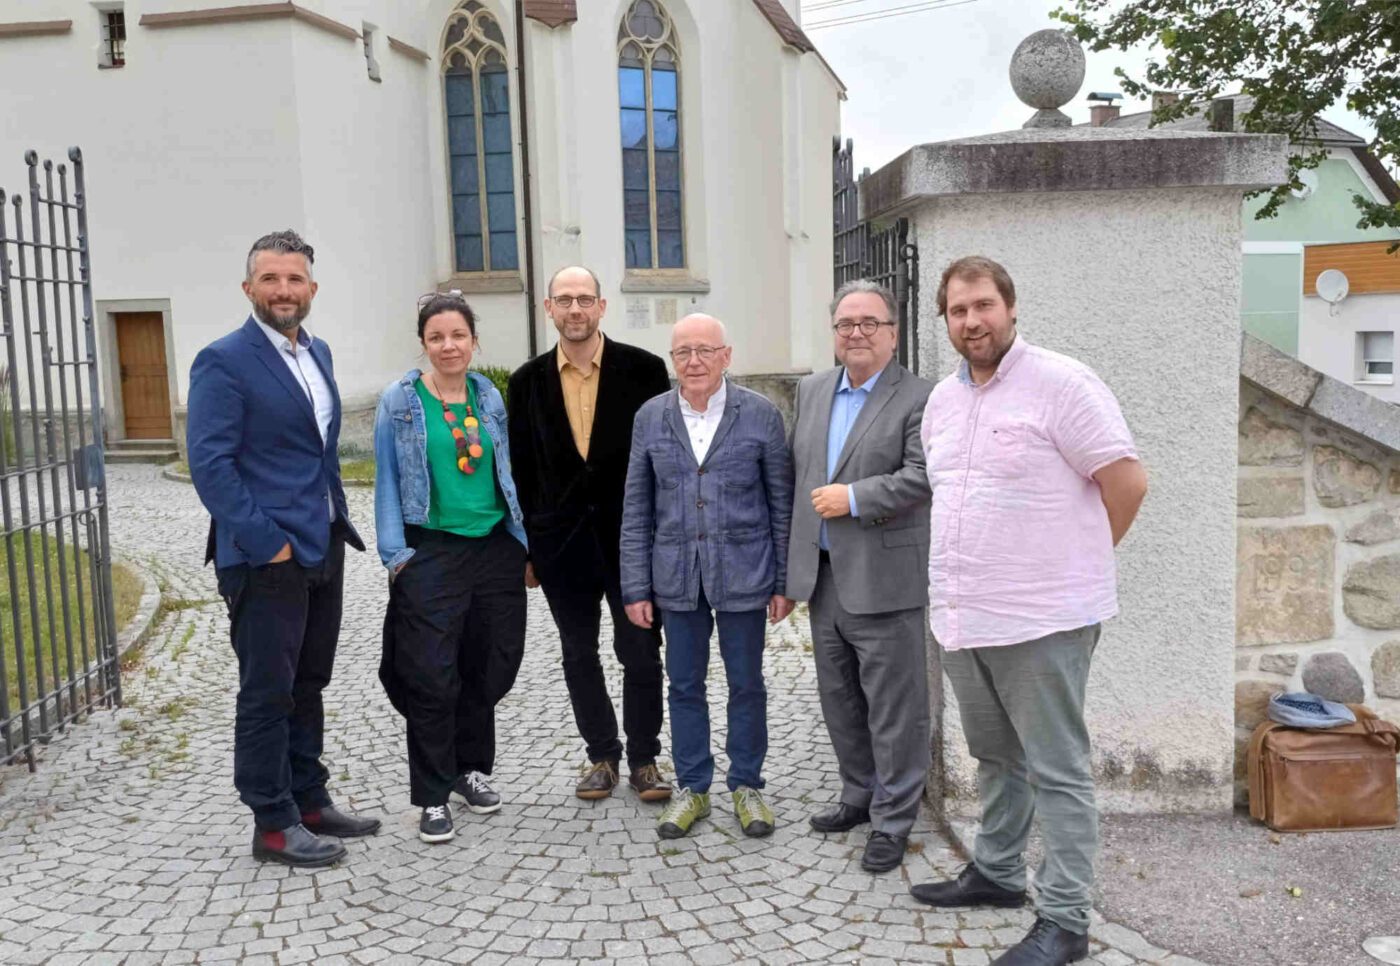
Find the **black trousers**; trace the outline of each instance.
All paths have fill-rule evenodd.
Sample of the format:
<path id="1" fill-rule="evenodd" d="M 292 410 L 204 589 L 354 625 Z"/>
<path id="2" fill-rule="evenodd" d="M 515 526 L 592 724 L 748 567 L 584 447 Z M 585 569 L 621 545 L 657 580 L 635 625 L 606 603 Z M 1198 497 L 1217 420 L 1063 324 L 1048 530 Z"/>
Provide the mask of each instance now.
<path id="1" fill-rule="evenodd" d="M 322 692 L 331 679 L 342 614 L 344 539 L 333 533 L 326 559 L 308 568 L 293 560 L 255 567 L 244 565 L 217 569 L 218 589 L 229 610 L 232 643 L 239 662 L 239 687 L 236 705 L 234 753 L 234 785 L 262 830 L 281 830 L 300 822 L 302 813 L 331 805 L 326 787 L 328 773 L 321 761 L 324 722 Z"/>
<path id="2" fill-rule="evenodd" d="M 591 532 L 577 534 L 571 545 L 569 566 L 552 568 L 549 579 L 542 578 L 542 587 L 560 634 L 564 674 L 576 722 L 590 761 L 620 761 L 622 754 L 617 721 L 599 657 L 602 600 L 606 599 L 614 625 L 613 648 L 623 670 L 623 723 L 627 739 L 626 756 L 631 769 L 653 763 L 660 751 L 659 735 L 663 721 L 661 638 L 659 613 L 652 629 L 641 629 L 629 621 L 622 605 L 616 547 L 609 560 Z"/>
<path id="3" fill-rule="evenodd" d="M 523 657 L 526 623 L 525 548 L 500 525 L 484 538 L 469 538 L 427 528 L 405 527 L 406 542 L 416 552 L 393 579 L 385 628 L 392 650 L 389 662 L 406 721 L 411 800 L 419 808 L 445 804 L 455 779 L 473 770 L 491 774 L 495 758 L 495 705 L 512 689 Z"/>

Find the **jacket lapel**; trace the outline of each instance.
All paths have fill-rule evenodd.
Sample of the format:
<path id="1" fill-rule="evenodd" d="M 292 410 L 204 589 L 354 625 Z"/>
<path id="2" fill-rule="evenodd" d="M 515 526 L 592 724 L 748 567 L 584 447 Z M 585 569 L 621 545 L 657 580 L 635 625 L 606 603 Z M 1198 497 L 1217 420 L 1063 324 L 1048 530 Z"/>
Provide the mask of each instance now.
<path id="1" fill-rule="evenodd" d="M 698 468 L 698 464 L 689 435 L 684 423 L 684 418 L 679 411 L 679 395 L 674 391 L 668 394 L 663 413 L 663 420 L 667 428 L 676 439 L 683 452 L 689 457 L 692 465 Z"/>
<path id="2" fill-rule="evenodd" d="M 543 411 L 551 417 L 541 420 L 544 432 L 553 437 L 550 445 L 565 461 L 582 463 L 574 440 L 564 399 L 561 378 L 557 363 L 557 347 L 544 359 L 543 390 L 544 402 Z M 595 423 L 598 415 L 595 410 Z"/>
<path id="3" fill-rule="evenodd" d="M 296 406 L 305 417 L 318 440 L 320 433 L 316 420 L 313 406 L 305 390 L 291 373 L 281 356 L 279 350 L 275 348 L 251 315 L 243 327 L 253 353 L 266 368 L 272 376 L 292 397 Z"/>
<path id="4" fill-rule="evenodd" d="M 901 379 L 902 367 L 892 361 L 880 376 L 859 414 L 848 435 L 837 462 L 832 478 L 834 480 L 838 477 L 863 436 L 893 396 L 896 386 Z"/>
<path id="5" fill-rule="evenodd" d="M 310 348 L 313 359 L 319 367 L 331 394 L 333 403 L 332 417 L 328 429 L 325 444 L 328 447 L 334 446 L 338 438 L 342 413 L 341 401 L 334 376 L 328 349 L 322 340 L 313 339 Z"/>
<path id="6" fill-rule="evenodd" d="M 828 482 L 826 471 L 828 463 L 827 442 L 829 437 L 831 416 L 836 388 L 839 384 L 842 369 L 837 367 L 827 371 L 815 386 L 813 404 L 816 408 L 811 426 L 812 440 L 812 452 L 821 454 L 818 475 L 821 481 L 817 486 Z"/>
<path id="7" fill-rule="evenodd" d="M 613 410 L 618 410 L 623 393 L 622 381 L 624 377 L 618 351 L 611 351 L 605 338 L 598 374 L 594 375 L 599 381 L 596 397 L 593 424 L 594 428 L 612 425 L 610 421 L 615 419 Z M 592 435 L 589 450 L 590 459 L 600 449 L 593 444 L 604 439 L 603 435 L 595 431 Z M 625 432 L 622 438 L 630 441 L 632 427 L 630 418 L 625 418 Z M 613 434 L 606 434 L 610 439 Z"/>
<path id="8" fill-rule="evenodd" d="M 727 388 L 727 398 L 725 410 L 707 452 L 706 463 L 708 463 L 711 456 L 716 453 L 725 437 L 739 417 L 740 401 L 738 394 L 732 385 Z"/>

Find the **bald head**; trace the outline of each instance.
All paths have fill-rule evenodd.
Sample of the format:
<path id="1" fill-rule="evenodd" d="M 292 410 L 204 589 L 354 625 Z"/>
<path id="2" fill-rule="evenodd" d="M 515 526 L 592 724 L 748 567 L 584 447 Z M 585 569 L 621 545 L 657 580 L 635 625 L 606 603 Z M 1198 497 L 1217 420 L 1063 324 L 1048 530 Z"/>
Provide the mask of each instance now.
<path id="1" fill-rule="evenodd" d="M 601 286 L 598 278 L 592 270 L 582 266 L 568 266 L 557 270 L 551 278 L 547 287 L 548 297 L 553 298 L 555 294 L 556 284 L 567 285 L 572 290 L 577 289 L 583 285 L 591 285 L 591 294 L 596 297 L 601 295 Z"/>
<path id="2" fill-rule="evenodd" d="M 685 316 L 677 322 L 673 330 L 672 347 L 705 345 L 717 347 L 727 346 L 727 334 L 724 324 L 715 317 L 699 313 Z"/>
<path id="3" fill-rule="evenodd" d="M 599 323 L 606 311 L 607 301 L 601 297 L 599 282 L 593 271 L 581 266 L 569 266 L 556 271 L 550 280 L 544 307 L 558 330 L 564 343 L 574 346 L 586 359 L 597 345 Z"/>

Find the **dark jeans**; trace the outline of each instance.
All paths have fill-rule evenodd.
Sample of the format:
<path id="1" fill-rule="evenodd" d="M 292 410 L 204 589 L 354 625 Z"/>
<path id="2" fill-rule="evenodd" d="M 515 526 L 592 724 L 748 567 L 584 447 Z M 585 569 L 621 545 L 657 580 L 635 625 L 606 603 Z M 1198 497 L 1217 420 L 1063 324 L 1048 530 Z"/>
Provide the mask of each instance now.
<path id="1" fill-rule="evenodd" d="M 253 811 L 258 828 L 277 831 L 299 823 L 301 813 L 331 805 L 326 786 L 328 772 L 321 762 L 324 723 L 322 693 L 331 678 L 342 612 L 344 540 L 333 534 L 327 557 L 315 566 L 305 567 L 294 560 L 255 567 L 244 565 L 217 569 L 218 588 L 229 609 L 232 643 L 239 662 L 239 688 L 236 704 L 233 781 L 242 801 Z"/>
<path id="2" fill-rule="evenodd" d="M 455 779 L 473 770 L 491 774 L 495 756 L 495 706 L 512 688 L 523 657 L 526 625 L 525 549 L 500 525 L 486 537 L 470 538 L 413 525 L 405 528 L 406 543 L 416 552 L 393 579 L 388 619 L 394 639 L 393 670 L 404 697 L 411 800 L 419 808 L 445 804 Z"/>
<path id="3" fill-rule="evenodd" d="M 607 690 L 599 654 L 602 599 L 607 600 L 614 627 L 614 650 L 623 670 L 623 723 L 627 739 L 626 756 L 632 770 L 654 762 L 660 750 L 659 732 L 663 721 L 661 643 L 660 628 L 642 629 L 630 623 L 622 606 L 616 546 L 607 560 L 595 538 L 585 532 L 574 539 L 586 552 L 575 551 L 573 563 L 541 583 L 560 634 L 565 679 L 578 728 L 591 762 L 621 760 L 623 750 L 613 706 Z"/>
<path id="4" fill-rule="evenodd" d="M 714 761 L 710 746 L 710 726 L 706 690 L 710 635 L 718 622 L 719 643 L 728 685 L 726 752 L 730 760 L 726 786 L 732 791 L 742 786 L 760 790 L 764 785 L 761 773 L 767 749 L 766 692 L 762 671 L 766 610 L 734 612 L 712 611 L 701 587 L 696 611 L 661 610 L 666 640 L 666 658 L 673 757 L 679 785 L 696 792 L 707 792 L 713 779 Z"/>

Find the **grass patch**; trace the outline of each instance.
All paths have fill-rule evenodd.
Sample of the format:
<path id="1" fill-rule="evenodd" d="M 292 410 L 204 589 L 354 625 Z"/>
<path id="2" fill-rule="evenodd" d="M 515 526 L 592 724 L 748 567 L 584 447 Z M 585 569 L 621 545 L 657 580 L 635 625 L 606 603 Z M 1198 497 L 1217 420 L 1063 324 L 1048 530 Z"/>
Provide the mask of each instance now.
<path id="1" fill-rule="evenodd" d="M 31 540 L 34 558 L 34 604 L 39 618 L 35 625 L 22 537 L 10 536 L 15 558 L 15 585 L 12 589 L 9 555 L 0 550 L 0 654 L 3 658 L 11 708 L 18 707 L 19 695 L 17 640 L 22 642 L 28 695 L 32 704 L 39 692 L 36 668 L 42 666 L 44 690 L 53 690 L 56 678 L 64 682 L 83 673 L 83 640 L 78 618 L 80 572 L 88 658 L 96 660 L 96 642 L 91 565 L 88 553 L 65 541 L 61 555 L 56 540 L 41 541 L 37 532 Z M 136 572 L 116 562 L 112 567 L 113 602 L 118 630 L 131 620 L 139 605 L 144 583 Z M 59 564 L 63 567 L 70 611 L 66 631 Z M 47 546 L 48 582 L 44 579 L 45 542 Z M 50 638 L 51 627 L 57 650 L 57 659 Z M 17 603 L 19 618 L 18 632 L 14 620 Z M 69 656 L 69 630 L 72 643 L 71 663 Z"/>
<path id="2" fill-rule="evenodd" d="M 341 459 L 341 469 L 342 481 L 348 483 L 373 483 L 375 478 L 375 466 L 373 457 L 344 455 Z M 190 475 L 189 464 L 184 460 L 179 460 L 167 465 L 177 474 L 186 477 Z"/>

